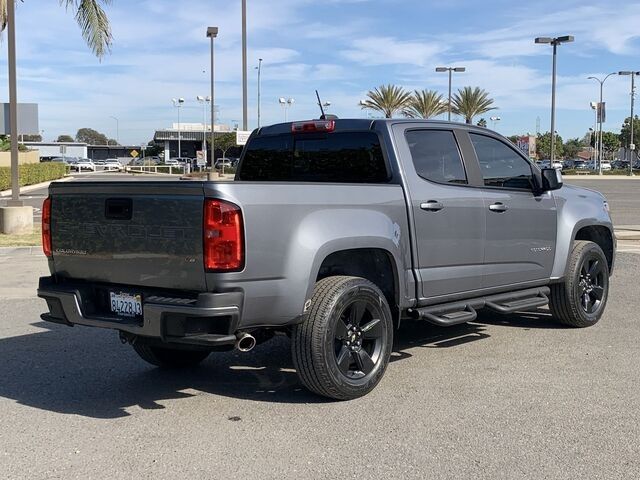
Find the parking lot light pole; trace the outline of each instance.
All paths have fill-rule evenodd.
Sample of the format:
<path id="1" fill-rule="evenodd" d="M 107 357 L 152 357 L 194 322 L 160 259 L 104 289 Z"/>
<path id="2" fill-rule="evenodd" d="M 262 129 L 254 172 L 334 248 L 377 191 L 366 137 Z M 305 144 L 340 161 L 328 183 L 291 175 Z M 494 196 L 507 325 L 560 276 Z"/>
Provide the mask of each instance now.
<path id="1" fill-rule="evenodd" d="M 214 167 L 215 157 L 215 140 L 214 136 L 215 116 L 215 81 L 214 58 L 214 40 L 217 36 L 219 31 L 218 27 L 208 27 L 206 33 L 207 37 L 210 38 L 210 63 L 211 61 L 210 70 L 211 80 L 210 85 L 211 93 L 210 91 L 211 105 L 211 137 L 210 141 L 211 145 L 211 166 Z"/>
<path id="2" fill-rule="evenodd" d="M 440 73 L 441 72 L 448 72 L 448 121 L 451 121 L 451 108 L 452 86 L 452 72 L 465 72 L 466 68 L 464 67 L 436 67 L 435 71 Z"/>
<path id="3" fill-rule="evenodd" d="M 254 68 L 257 70 L 257 125 L 259 129 L 261 125 L 261 67 L 263 59 L 259 58 L 258 66 Z"/>
<path id="4" fill-rule="evenodd" d="M 620 75 L 627 75 L 631 76 L 631 90 L 630 94 L 631 98 L 630 126 L 630 137 L 629 144 L 630 156 L 629 175 L 633 177 L 633 166 L 635 153 L 634 134 L 634 108 L 635 86 L 635 81 L 634 83 L 635 76 L 640 75 L 640 71 L 621 71 L 617 73 Z"/>
<path id="5" fill-rule="evenodd" d="M 243 130 L 248 131 L 248 115 L 247 82 L 247 11 L 246 0 L 242 0 L 242 69 L 243 107 Z"/>
<path id="6" fill-rule="evenodd" d="M 598 165 L 599 175 L 602 175 L 602 160 L 603 153 L 602 142 L 603 130 L 604 114 L 603 91 L 603 86 L 605 81 L 611 76 L 616 74 L 616 72 L 612 72 L 604 77 L 602 80 L 594 76 L 587 77 L 588 79 L 592 79 L 597 81 L 600 85 L 600 98 L 599 103 L 596 110 L 597 114 L 597 118 L 599 125 L 598 133 L 599 137 L 598 144 L 598 149 L 599 153 L 598 158 Z"/>
<path id="7" fill-rule="evenodd" d="M 204 97 L 206 96 L 197 96 L 196 98 L 199 103 L 202 103 L 203 107 L 203 135 L 202 148 L 203 154 L 206 159 L 206 135 L 207 131 L 206 126 L 206 115 L 207 105 L 211 100 L 210 96 Z"/>
<path id="8" fill-rule="evenodd" d="M 178 116 L 178 152 L 177 157 L 180 158 L 181 156 L 181 130 L 180 109 L 181 107 L 184 102 L 184 98 L 174 98 L 172 99 L 173 105 L 177 108 Z"/>
<path id="9" fill-rule="evenodd" d="M 10 1 L 6 3 L 7 15 L 6 19 L 8 32 L 8 65 L 9 101 L 10 113 L 9 117 L 10 127 L 10 141 L 11 187 L 11 199 L 8 203 L 8 206 L 23 206 L 23 202 L 20 198 L 18 154 L 17 89 L 15 23 L 15 2 Z"/>
<path id="10" fill-rule="evenodd" d="M 294 99 L 290 97 L 288 98 L 280 97 L 278 101 L 279 101 L 279 104 L 283 107 L 284 111 L 284 121 L 287 122 L 288 120 L 288 109 L 295 103 L 295 99 Z"/>

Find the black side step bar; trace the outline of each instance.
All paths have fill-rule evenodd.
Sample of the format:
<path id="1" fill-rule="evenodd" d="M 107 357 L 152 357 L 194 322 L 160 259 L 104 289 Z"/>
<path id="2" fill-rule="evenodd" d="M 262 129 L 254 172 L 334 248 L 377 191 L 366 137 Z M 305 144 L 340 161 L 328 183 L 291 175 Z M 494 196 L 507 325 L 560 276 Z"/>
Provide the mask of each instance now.
<path id="1" fill-rule="evenodd" d="M 499 313 L 505 314 L 534 308 L 546 305 L 549 301 L 547 295 L 551 292 L 548 287 L 535 288 L 495 295 L 474 298 L 466 300 L 417 308 L 409 310 L 409 314 L 416 319 L 422 319 L 438 326 L 449 326 L 474 321 L 477 317 L 476 309 L 489 308 Z"/>

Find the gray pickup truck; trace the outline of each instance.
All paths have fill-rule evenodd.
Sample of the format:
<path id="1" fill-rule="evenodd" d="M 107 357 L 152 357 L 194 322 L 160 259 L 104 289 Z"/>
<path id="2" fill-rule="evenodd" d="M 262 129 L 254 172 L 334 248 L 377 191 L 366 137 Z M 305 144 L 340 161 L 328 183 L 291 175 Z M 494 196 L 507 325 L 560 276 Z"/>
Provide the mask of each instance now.
<path id="1" fill-rule="evenodd" d="M 38 295 L 46 300 L 49 311 L 41 318 L 56 323 L 114 329 L 145 360 L 160 367 L 185 367 L 197 364 L 214 351 L 236 348 L 245 352 L 277 333 L 290 335 L 293 362 L 303 384 L 317 394 L 337 399 L 352 399 L 370 392 L 382 377 L 391 355 L 394 331 L 404 319 L 420 319 L 442 327 L 473 321 L 482 307 L 503 315 L 549 305 L 553 318 L 566 325 L 584 327 L 596 324 L 605 309 L 616 246 L 607 200 L 596 192 L 563 184 L 559 171 L 538 168 L 505 138 L 485 128 L 437 121 L 344 119 L 295 122 L 260 128 L 252 133 L 239 162 L 235 181 L 111 182 L 53 183 L 43 209 L 43 245 L 52 275 L 40 279 Z"/>

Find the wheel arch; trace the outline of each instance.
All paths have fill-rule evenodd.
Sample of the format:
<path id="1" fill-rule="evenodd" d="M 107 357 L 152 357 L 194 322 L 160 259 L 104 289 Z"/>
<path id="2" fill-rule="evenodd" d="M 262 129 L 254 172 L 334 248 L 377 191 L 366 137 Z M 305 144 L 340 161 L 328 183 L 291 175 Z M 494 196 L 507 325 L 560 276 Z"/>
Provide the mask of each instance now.
<path id="1" fill-rule="evenodd" d="M 582 227 L 575 233 L 574 240 L 584 240 L 593 242 L 600 246 L 604 253 L 607 260 L 610 275 L 613 269 L 615 253 L 615 245 L 614 236 L 608 227 L 600 225 L 587 225 Z"/>
<path id="2" fill-rule="evenodd" d="M 569 231 L 572 235 L 565 234 L 563 241 L 562 238 L 562 232 L 559 232 L 559 243 L 556 247 L 556 257 L 551 278 L 552 281 L 561 281 L 565 276 L 569 263 L 569 259 L 573 242 L 577 240 L 583 240 L 592 241 L 601 247 L 607 259 L 610 276 L 613 271 L 615 263 L 615 254 L 616 242 L 611 223 L 595 222 L 591 220 L 584 220 L 574 225 L 573 229 Z"/>

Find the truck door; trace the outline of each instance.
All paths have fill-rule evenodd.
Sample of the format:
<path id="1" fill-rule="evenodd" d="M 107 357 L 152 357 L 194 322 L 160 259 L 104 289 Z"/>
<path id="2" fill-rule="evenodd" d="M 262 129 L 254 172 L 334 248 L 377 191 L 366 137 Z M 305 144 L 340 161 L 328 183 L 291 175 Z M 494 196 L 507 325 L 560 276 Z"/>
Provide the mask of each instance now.
<path id="1" fill-rule="evenodd" d="M 548 279 L 551 273 L 555 252 L 557 221 L 557 211 L 554 196 L 549 192 L 535 196 L 534 191 L 532 164 L 514 148 L 496 137 L 475 132 L 468 132 L 478 160 L 483 181 L 482 191 L 486 218 L 486 238 L 484 254 L 485 269 L 483 287 L 488 288 L 504 286 L 514 286 L 520 283 Z"/>
<path id="2" fill-rule="evenodd" d="M 483 264 L 485 228 L 485 212 L 481 190 L 470 187 L 459 142 L 459 135 L 456 129 L 431 127 L 425 128 L 425 124 L 401 123 L 393 127 L 400 162 L 408 189 L 407 197 L 413 220 L 413 259 L 421 285 L 418 293 L 424 303 L 435 303 L 442 296 L 481 289 Z"/>

